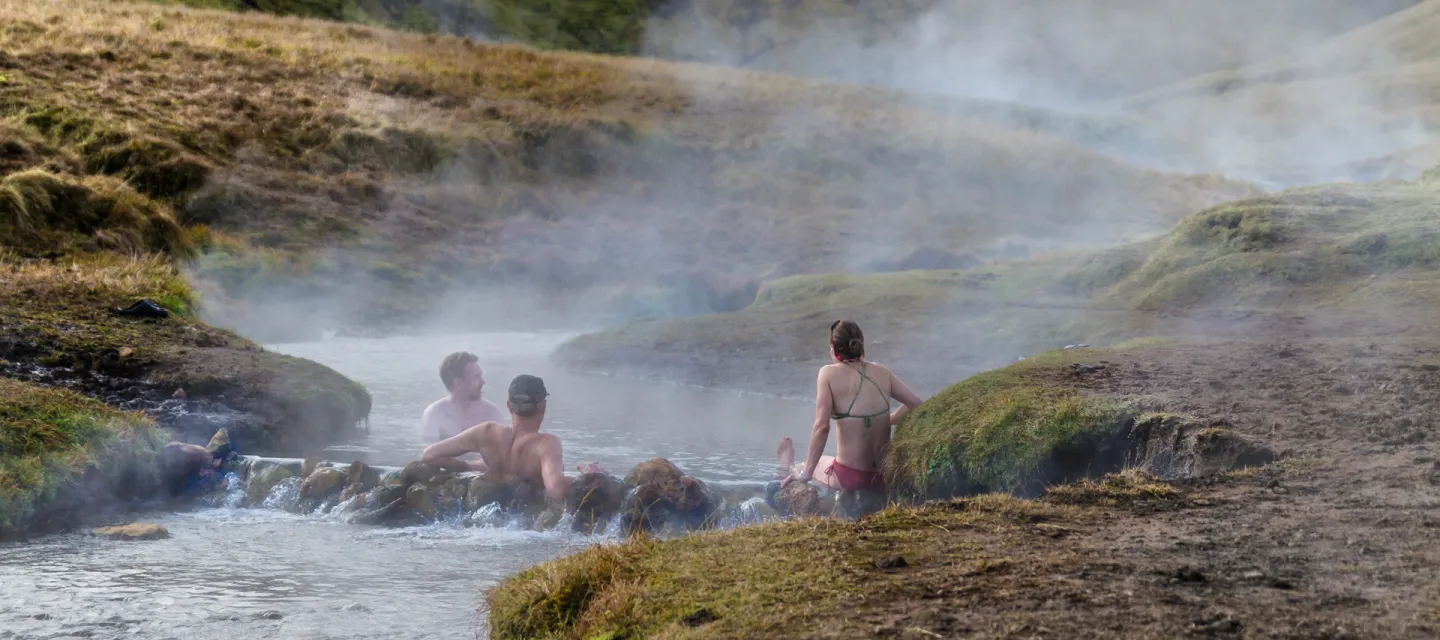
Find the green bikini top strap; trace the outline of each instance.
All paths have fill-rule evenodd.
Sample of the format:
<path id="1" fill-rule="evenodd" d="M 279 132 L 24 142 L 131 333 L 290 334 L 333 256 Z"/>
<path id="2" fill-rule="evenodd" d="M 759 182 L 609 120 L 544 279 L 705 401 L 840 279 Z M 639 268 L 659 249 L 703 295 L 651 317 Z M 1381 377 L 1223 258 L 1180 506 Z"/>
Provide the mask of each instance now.
<path id="1" fill-rule="evenodd" d="M 850 412 L 855 404 L 862 389 L 865 381 L 869 381 L 880 393 L 883 398 L 885 395 L 876 382 L 865 373 L 868 368 L 868 363 L 863 363 L 861 369 L 857 370 L 861 378 L 857 387 L 856 392 L 849 406 L 843 414 L 834 414 L 835 418 L 850 417 L 857 417 L 864 418 L 866 427 L 870 426 L 871 418 L 888 412 L 888 405 L 886 410 L 872 414 L 861 416 L 853 416 Z"/>

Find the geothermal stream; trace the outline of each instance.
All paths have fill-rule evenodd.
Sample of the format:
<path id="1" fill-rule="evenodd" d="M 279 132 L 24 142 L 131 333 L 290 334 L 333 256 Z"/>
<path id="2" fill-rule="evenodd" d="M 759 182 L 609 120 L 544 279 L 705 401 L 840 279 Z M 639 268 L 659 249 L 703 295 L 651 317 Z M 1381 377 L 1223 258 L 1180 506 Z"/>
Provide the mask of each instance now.
<path id="1" fill-rule="evenodd" d="M 501 579 L 534 564 L 616 536 L 616 526 L 595 535 L 574 534 L 565 523 L 539 532 L 487 506 L 417 527 L 350 524 L 347 504 L 308 512 L 295 508 L 298 479 L 276 485 L 262 502 L 247 504 L 241 483 L 203 499 L 190 510 L 145 514 L 139 519 L 165 525 L 171 537 L 152 541 L 111 541 L 77 533 L 46 536 L 24 543 L 0 543 L 0 638 L 472 638 L 486 636 L 482 591 Z M 620 477 L 637 463 L 660 455 L 715 488 L 754 486 L 774 477 L 775 445 L 783 435 L 805 443 L 813 408 L 808 400 L 773 398 L 618 379 L 569 376 L 548 362 L 548 354 L 567 334 L 506 333 L 417 338 L 347 339 L 271 346 L 272 350 L 317 360 L 365 384 L 375 400 L 368 434 L 324 451 L 321 456 L 342 469 L 355 459 L 385 471 L 416 459 L 424 445 L 419 436 L 419 416 L 426 405 L 444 394 L 437 367 L 447 353 L 463 350 L 478 354 L 486 379 L 485 398 L 502 405 L 509 380 L 519 372 L 543 376 L 551 394 L 544 428 L 562 438 L 567 468 L 593 460 Z M 720 526 L 748 521 L 753 515 L 733 501 Z"/>

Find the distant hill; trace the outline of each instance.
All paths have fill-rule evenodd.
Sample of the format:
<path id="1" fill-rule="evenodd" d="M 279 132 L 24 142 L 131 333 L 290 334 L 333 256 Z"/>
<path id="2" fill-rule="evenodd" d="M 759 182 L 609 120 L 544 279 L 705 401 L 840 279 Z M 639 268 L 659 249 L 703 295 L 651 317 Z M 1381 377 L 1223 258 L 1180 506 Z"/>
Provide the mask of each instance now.
<path id="1" fill-rule="evenodd" d="M 1023 3 L 998 0 L 529 0 L 161 0 L 167 3 L 345 21 L 419 31 L 525 42 L 541 48 L 658 56 L 845 81 L 1033 103 L 1071 103 L 1139 92 L 1199 74 L 1236 67 L 1296 50 L 1416 4 L 1419 0 L 1280 0 L 1276 2 L 1165 0 L 1037 0 Z"/>
<path id="2" fill-rule="evenodd" d="M 6 172 L 44 171 L 59 194 L 122 180 L 180 225 L 199 255 L 183 265 L 202 283 L 210 311 L 237 302 L 217 320 L 238 327 L 248 308 L 259 323 L 292 327 L 330 323 L 381 325 L 433 319 L 452 301 L 504 290 L 505 315 L 464 312 L 460 318 L 517 321 L 532 303 L 540 320 L 558 321 L 567 308 L 634 316 L 705 312 L 747 305 L 759 280 L 799 273 L 855 270 L 902 258 L 921 243 L 954 252 L 995 250 L 1008 244 L 1108 244 L 1121 236 L 1161 232 L 1195 209 L 1256 192 L 1252 186 L 1211 177 L 1164 174 L 1127 165 L 1074 142 L 1087 131 L 1084 120 L 1067 121 L 1065 135 L 1051 135 L 958 102 L 702 65 L 528 49 L 338 23 L 113 2 L 86 4 L 83 16 L 53 4 L 0 0 L 7 26 L 0 34 L 0 114 L 10 126 L 4 141 L 16 150 Z M 96 233 L 89 224 L 0 237 L 25 257 L 47 257 L 59 246 L 91 247 Z M 292 318 L 274 310 L 298 302 L 329 304 Z"/>
<path id="3" fill-rule="evenodd" d="M 1440 126 L 1440 26 L 1440 2 L 1429 0 L 1313 46 L 1290 51 L 1235 69 L 1202 74 L 1118 100 L 1112 104 L 1153 130 L 1165 130 L 1212 163 L 1206 171 L 1224 164 L 1232 173 L 1263 172 L 1287 183 L 1413 176 L 1440 161 L 1440 147 L 1429 134 Z"/>

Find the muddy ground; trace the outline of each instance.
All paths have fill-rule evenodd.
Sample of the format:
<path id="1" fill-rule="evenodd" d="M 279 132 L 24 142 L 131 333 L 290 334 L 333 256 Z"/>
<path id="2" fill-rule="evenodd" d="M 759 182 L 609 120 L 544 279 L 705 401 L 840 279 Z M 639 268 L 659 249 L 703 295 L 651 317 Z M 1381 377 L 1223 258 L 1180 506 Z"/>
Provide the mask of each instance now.
<path id="1" fill-rule="evenodd" d="M 1156 407 L 1226 420 L 1238 431 L 1268 443 L 1283 456 L 1275 465 L 1182 485 L 1186 498 L 1175 502 L 1108 506 L 1022 517 L 1004 527 L 952 530 L 937 526 L 934 536 L 953 550 L 947 559 L 888 569 L 867 567 L 875 585 L 869 597 L 802 627 L 801 636 L 926 638 L 975 637 L 1126 637 L 1433 638 L 1440 634 L 1440 432 L 1440 343 L 1411 336 L 1171 344 L 1120 357 L 1106 354 L 1103 370 L 1057 374 L 1063 381 L 1105 395 L 1148 398 Z"/>

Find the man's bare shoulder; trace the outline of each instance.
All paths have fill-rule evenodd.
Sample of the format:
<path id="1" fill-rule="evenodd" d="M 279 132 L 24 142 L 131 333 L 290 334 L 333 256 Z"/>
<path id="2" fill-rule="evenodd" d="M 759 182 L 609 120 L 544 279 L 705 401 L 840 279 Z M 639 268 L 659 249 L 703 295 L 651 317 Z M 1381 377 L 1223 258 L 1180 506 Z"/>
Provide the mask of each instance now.
<path id="1" fill-rule="evenodd" d="M 439 399 L 427 405 L 422 414 L 422 418 L 430 418 L 450 404 L 450 398 L 447 396 Z"/>

